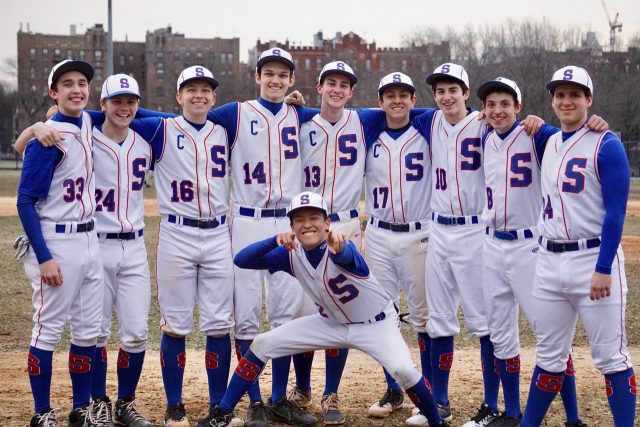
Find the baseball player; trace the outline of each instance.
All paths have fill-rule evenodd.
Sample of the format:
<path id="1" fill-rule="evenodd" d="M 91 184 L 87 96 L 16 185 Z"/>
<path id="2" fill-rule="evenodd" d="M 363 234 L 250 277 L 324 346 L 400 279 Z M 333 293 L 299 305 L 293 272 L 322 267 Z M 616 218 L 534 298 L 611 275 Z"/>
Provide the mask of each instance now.
<path id="1" fill-rule="evenodd" d="M 624 255 L 620 244 L 629 190 L 630 176 L 628 161 L 621 141 L 612 132 L 597 132 L 583 128 L 594 93 L 593 82 L 585 69 L 568 65 L 556 71 L 546 86 L 552 96 L 552 106 L 562 129 L 548 140 L 541 166 L 541 178 L 543 206 L 539 223 L 540 237 L 532 296 L 533 309 L 546 314 L 534 318 L 534 331 L 537 337 L 536 360 L 522 426 L 539 426 L 551 402 L 565 381 L 565 369 L 578 315 L 588 336 L 595 365 L 604 374 L 606 391 L 615 427 L 634 426 L 637 386 L 626 339 L 625 314 L 627 287 L 624 266 Z"/>
<path id="2" fill-rule="evenodd" d="M 542 205 L 542 198 L 540 182 L 540 166 L 547 140 L 560 130 L 546 124 L 532 137 L 527 135 L 519 124 L 518 114 L 522 107 L 522 95 L 516 83 L 503 76 L 481 84 L 477 91 L 478 97 L 482 100 L 485 117 L 492 130 L 483 139 L 486 197 L 483 218 L 487 226 L 483 250 L 484 261 L 483 276 L 485 307 L 491 339 L 494 345 L 497 367 L 503 387 L 505 410 L 497 420 L 489 425 L 493 427 L 518 425 L 521 415 L 519 384 L 520 370 L 518 317 L 518 305 L 533 326 L 537 314 L 531 306 L 531 296 L 537 251 L 537 222 Z M 576 394 L 574 370 L 569 356 L 565 379 L 561 392 L 567 417 L 567 426 L 586 426 L 579 418 Z M 594 116 L 590 121 L 595 122 L 600 118 Z"/>
<path id="3" fill-rule="evenodd" d="M 90 400 L 92 367 L 96 354 L 96 343 L 100 333 L 103 297 L 102 266 L 94 219 L 96 204 L 93 196 L 95 187 L 90 118 L 83 110 L 87 104 L 89 95 L 89 84 L 94 74 L 92 66 L 84 61 L 64 60 L 52 68 L 48 78 L 49 95 L 58 104 L 58 111 L 47 123 L 59 130 L 63 141 L 54 147 L 45 148 L 36 140 L 30 141 L 26 148 L 18 195 L 17 207 L 20 219 L 32 245 L 24 258 L 25 271 L 33 287 L 34 325 L 27 363 L 35 410 L 29 426 L 58 426 L 54 411 L 50 405 L 50 391 L 53 352 L 68 320 L 71 327 L 71 344 L 69 352 L 69 369 L 72 385 L 73 404 L 68 426 L 101 426 L 105 424 L 92 420 Z"/>
<path id="4" fill-rule="evenodd" d="M 323 349 L 328 345 L 337 348 L 346 347 L 357 348 L 369 354 L 385 366 L 405 388 L 412 399 L 429 417 L 430 425 L 448 425 L 438 414 L 428 382 L 415 367 L 397 325 L 397 313 L 385 290 L 378 284 L 361 255 L 343 233 L 329 231 L 328 207 L 324 199 L 316 193 L 304 192 L 294 197 L 287 212 L 291 220 L 291 232 L 286 232 L 252 244 L 238 253 L 233 261 L 240 267 L 281 271 L 295 276 L 317 307 L 318 313 L 296 319 L 257 337 L 238 365 L 220 406 L 216 410 L 217 416 L 211 426 L 226 426 L 232 410 L 244 392 L 259 375 L 268 359 L 285 354 Z"/>
<path id="5" fill-rule="evenodd" d="M 103 85 L 101 96 L 101 105 L 105 115 L 104 125 L 93 127 L 92 139 L 94 144 L 93 156 L 96 172 L 96 205 L 95 214 L 105 286 L 101 334 L 98 340 L 93 367 L 92 394 L 94 419 L 107 423 L 112 423 L 111 403 L 106 392 L 107 355 L 106 346 L 110 335 L 112 310 L 116 311 L 119 320 L 121 345 L 118 357 L 118 399 L 115 406 L 115 421 L 121 425 L 144 427 L 152 425 L 138 412 L 135 403 L 135 391 L 141 374 L 148 334 L 147 322 L 151 292 L 146 250 L 143 239 L 144 217 L 142 183 L 152 161 L 151 149 L 147 142 L 129 128 L 138 107 L 140 96 L 138 83 L 133 77 L 123 74 L 108 76 Z M 55 127 L 39 124 L 34 126 L 32 132 L 44 145 L 48 132 L 53 132 L 54 142 L 61 139 Z M 16 151 L 23 151 L 23 135 L 16 142 Z"/>
<path id="6" fill-rule="evenodd" d="M 431 160 L 426 141 L 410 123 L 410 112 L 416 101 L 414 85 L 410 77 L 400 72 L 394 72 L 382 77 L 378 89 L 379 105 L 386 115 L 386 130 L 367 144 L 365 184 L 365 209 L 369 219 L 365 250 L 367 262 L 379 282 L 397 306 L 400 298 L 399 287 L 400 282 L 407 297 L 410 315 L 410 322 L 417 332 L 420 345 L 423 374 L 430 379 L 430 365 L 426 326 L 428 317 L 425 288 L 425 264 L 430 222 L 431 172 Z M 385 417 L 403 405 L 402 389 L 389 373 L 385 371 L 388 388 L 384 396 L 369 408 L 369 414 L 376 417 Z"/>

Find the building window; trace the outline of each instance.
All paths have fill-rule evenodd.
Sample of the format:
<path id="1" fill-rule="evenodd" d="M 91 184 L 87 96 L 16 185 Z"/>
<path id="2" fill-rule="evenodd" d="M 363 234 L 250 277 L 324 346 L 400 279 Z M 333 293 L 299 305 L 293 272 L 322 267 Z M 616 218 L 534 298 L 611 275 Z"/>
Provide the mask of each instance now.
<path id="1" fill-rule="evenodd" d="M 233 53 L 227 53 L 227 59 L 229 64 L 233 63 L 233 57 L 234 57 Z"/>
<path id="2" fill-rule="evenodd" d="M 67 49 L 67 59 L 73 59 L 73 50 L 71 49 Z"/>
<path id="3" fill-rule="evenodd" d="M 128 57 L 128 60 L 131 64 L 134 60 L 134 55 L 130 54 Z"/>
<path id="4" fill-rule="evenodd" d="M 407 60 L 402 60 L 402 71 L 407 71 Z"/>
<path id="5" fill-rule="evenodd" d="M 43 70 L 43 77 L 48 77 L 49 73 L 49 71 L 50 71 L 48 67 L 44 67 Z"/>
<path id="6" fill-rule="evenodd" d="M 30 78 L 36 78 L 36 70 L 35 66 L 31 66 L 30 69 Z"/>
<path id="7" fill-rule="evenodd" d="M 158 77 L 159 78 L 163 78 L 164 76 L 164 70 L 162 68 L 158 68 L 157 70 L 156 68 L 156 74 Z"/>
<path id="8" fill-rule="evenodd" d="M 94 59 L 97 61 L 101 61 L 102 59 L 102 51 L 98 49 L 97 48 L 94 52 Z"/>
<path id="9" fill-rule="evenodd" d="M 159 59 L 163 58 L 164 56 L 164 52 L 160 51 L 157 51 L 156 53 L 156 57 Z"/>
<path id="10" fill-rule="evenodd" d="M 221 61 L 222 64 L 226 64 L 226 60 L 227 58 L 225 53 L 221 53 L 220 55 Z"/>
<path id="11" fill-rule="evenodd" d="M 85 59 L 85 50 L 79 50 L 79 56 L 78 54 L 79 59 Z"/>
<path id="12" fill-rule="evenodd" d="M 202 52 L 197 52 L 196 56 L 198 59 L 202 59 L 203 57 L 203 56 Z"/>
<path id="13" fill-rule="evenodd" d="M 95 78 L 100 79 L 103 77 L 103 72 L 102 68 L 98 67 L 96 67 L 95 70 Z"/>
<path id="14" fill-rule="evenodd" d="M 34 60 L 36 56 L 36 49 L 32 47 L 32 48 L 29 49 L 29 56 L 31 60 Z"/>
<path id="15" fill-rule="evenodd" d="M 174 52 L 174 60 L 175 62 L 179 62 L 180 58 L 180 53 L 178 52 Z"/>
<path id="16" fill-rule="evenodd" d="M 55 48 L 54 51 L 54 58 L 59 58 L 61 54 L 61 50 L 59 48 Z"/>
<path id="17" fill-rule="evenodd" d="M 192 52 L 189 51 L 185 52 L 185 57 L 186 59 L 190 59 L 191 55 L 191 53 Z"/>
<path id="18" fill-rule="evenodd" d="M 371 70 L 371 59 L 366 59 L 366 61 L 365 66 L 366 70 Z"/>
<path id="19" fill-rule="evenodd" d="M 305 58 L 304 62 L 305 64 L 305 70 L 309 70 L 311 67 L 311 60 L 309 58 Z"/>
<path id="20" fill-rule="evenodd" d="M 49 92 L 49 88 L 47 84 L 46 83 L 43 87 L 43 95 L 46 96 L 47 96 Z"/>
<path id="21" fill-rule="evenodd" d="M 316 68 L 317 70 L 321 70 L 322 68 L 322 61 L 319 57 L 317 60 L 316 58 Z"/>
<path id="22" fill-rule="evenodd" d="M 43 58 L 48 58 L 49 53 L 48 48 L 43 48 L 42 50 L 42 54 Z"/>
<path id="23" fill-rule="evenodd" d="M 295 59 L 294 60 L 294 64 L 296 69 L 299 68 L 299 62 L 297 58 Z"/>
<path id="24" fill-rule="evenodd" d="M 120 65 L 123 66 L 125 65 L 125 56 L 126 55 L 122 54 L 120 56 Z"/>
<path id="25" fill-rule="evenodd" d="M 384 70 L 385 68 L 385 63 L 383 59 L 380 59 L 379 64 L 380 70 Z"/>
<path id="26" fill-rule="evenodd" d="M 31 87 L 31 91 L 32 93 L 36 93 L 37 90 L 36 85 L 32 85 Z"/>

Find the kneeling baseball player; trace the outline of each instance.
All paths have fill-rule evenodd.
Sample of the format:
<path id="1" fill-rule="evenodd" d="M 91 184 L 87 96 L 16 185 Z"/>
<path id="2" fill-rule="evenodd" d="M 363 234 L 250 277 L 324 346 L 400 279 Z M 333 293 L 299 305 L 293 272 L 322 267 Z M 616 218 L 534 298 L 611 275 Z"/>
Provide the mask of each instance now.
<path id="1" fill-rule="evenodd" d="M 330 221 L 327 215 L 327 204 L 320 195 L 304 191 L 293 198 L 288 210 L 292 230 L 253 244 L 240 251 L 233 261 L 239 268 L 268 269 L 271 273 L 283 271 L 297 278 L 304 290 L 318 307 L 318 314 L 298 318 L 268 332 L 258 335 L 239 363 L 221 402 L 215 409 L 210 425 L 219 427 L 227 426 L 231 419 L 234 407 L 248 388 L 259 376 L 269 359 L 286 355 L 328 348 L 356 348 L 368 354 L 385 367 L 407 392 L 411 399 L 427 417 L 430 426 L 449 426 L 438 413 L 429 383 L 415 367 L 409 350 L 397 326 L 398 318 L 394 307 L 387 294 L 370 273 L 368 266 L 353 244 L 347 240 L 344 233 L 329 231 Z"/>

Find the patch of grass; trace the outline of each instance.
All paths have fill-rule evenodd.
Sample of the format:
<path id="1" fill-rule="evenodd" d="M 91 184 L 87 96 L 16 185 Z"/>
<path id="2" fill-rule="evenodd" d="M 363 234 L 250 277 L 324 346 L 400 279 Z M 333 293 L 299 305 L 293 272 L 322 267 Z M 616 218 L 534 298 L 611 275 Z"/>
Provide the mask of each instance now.
<path id="1" fill-rule="evenodd" d="M 18 185 L 20 180 L 21 170 L 0 170 L 0 197 L 16 197 Z"/>

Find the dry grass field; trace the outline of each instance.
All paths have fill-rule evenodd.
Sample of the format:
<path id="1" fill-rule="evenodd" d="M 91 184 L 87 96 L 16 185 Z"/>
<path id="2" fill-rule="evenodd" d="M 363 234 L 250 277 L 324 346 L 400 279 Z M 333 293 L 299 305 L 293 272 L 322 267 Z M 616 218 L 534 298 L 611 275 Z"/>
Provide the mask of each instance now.
<path id="1" fill-rule="evenodd" d="M 19 175 L 18 171 L 0 171 L 0 262 L 0 300 L 4 303 L 0 314 L 0 369 L 0 426 L 26 426 L 32 412 L 32 403 L 26 371 L 26 353 L 32 326 L 31 290 L 21 264 L 13 260 L 12 241 L 23 230 L 15 212 L 15 196 Z M 384 392 L 384 380 L 381 370 L 372 359 L 365 355 L 354 351 L 350 355 L 341 388 L 342 403 L 349 426 L 401 426 L 410 414 L 410 403 L 386 420 L 367 419 L 366 408 Z M 451 383 L 451 395 L 455 426 L 461 425 L 474 413 L 482 398 L 482 384 L 479 363 L 478 343 L 463 332 L 456 340 L 456 354 Z M 624 233 L 623 245 L 626 255 L 626 269 L 629 287 L 627 314 L 627 329 L 629 341 L 635 360 L 640 360 L 640 327 L 636 321 L 640 316 L 640 182 L 634 180 Z M 584 333 L 579 326 L 575 339 L 575 358 L 580 408 L 583 420 L 591 426 L 612 426 L 606 401 L 603 379 L 593 366 Z M 158 305 L 154 297 L 149 322 L 151 334 L 143 375 L 138 392 L 138 398 L 143 412 L 157 425 L 161 425 L 165 402 L 160 372 L 158 351 L 160 334 L 157 326 L 159 319 Z M 203 361 L 204 336 L 196 333 L 188 338 L 188 364 L 185 380 L 184 397 L 192 423 L 207 412 L 207 389 Z M 58 421 L 65 421 L 70 405 L 70 386 L 65 357 L 69 342 L 67 331 L 54 360 L 54 384 L 52 390 L 52 404 L 61 411 Z M 527 323 L 521 320 L 522 366 L 521 400 L 525 404 L 530 377 L 535 361 L 533 337 Z M 319 400 L 324 384 L 324 356 L 318 352 L 313 373 L 314 401 L 311 411 L 321 418 Z M 157 236 L 158 216 L 148 216 L 145 236 L 152 276 L 155 275 L 155 251 Z M 548 426 L 564 426 L 562 403 L 557 399 L 545 421 Z M 407 326 L 403 326 L 403 332 L 418 361 L 415 335 Z M 114 363 L 110 363 L 108 389 L 114 397 L 116 386 Z M 113 334 L 109 349 L 110 362 L 115 360 L 118 346 L 117 332 Z M 262 377 L 263 396 L 267 397 L 270 389 L 270 368 Z M 247 402 L 243 401 L 239 412 L 243 415 Z M 153 199 L 153 189 L 149 189 L 148 198 Z M 150 201 L 148 212 L 152 212 L 154 202 Z M 155 298 L 155 276 L 152 282 Z"/>

